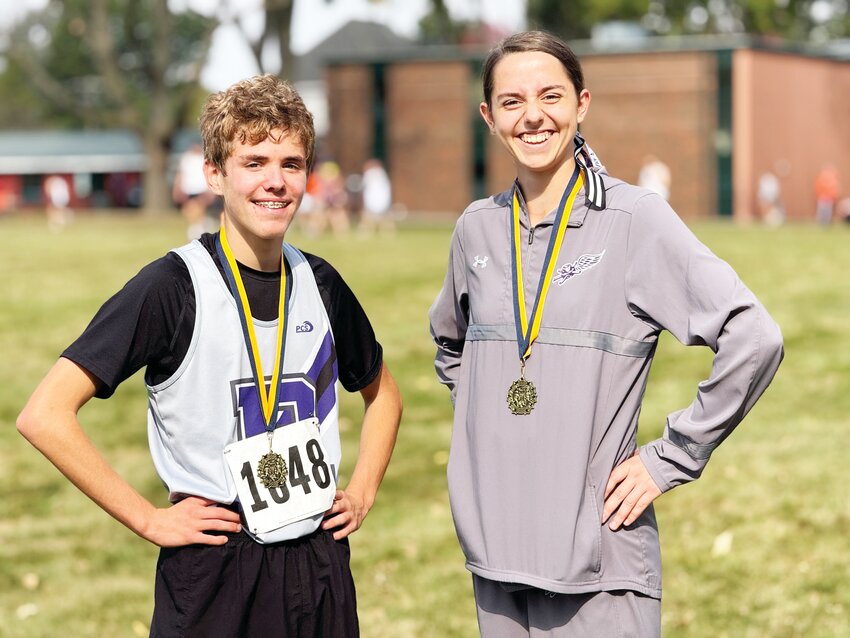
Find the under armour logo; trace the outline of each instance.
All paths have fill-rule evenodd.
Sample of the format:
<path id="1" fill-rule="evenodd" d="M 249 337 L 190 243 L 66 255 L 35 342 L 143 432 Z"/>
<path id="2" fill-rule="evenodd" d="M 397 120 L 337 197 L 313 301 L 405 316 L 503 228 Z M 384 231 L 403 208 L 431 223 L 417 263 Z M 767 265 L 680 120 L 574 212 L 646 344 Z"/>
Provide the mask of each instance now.
<path id="1" fill-rule="evenodd" d="M 562 285 L 567 281 L 572 278 L 591 268 L 600 262 L 605 253 L 604 249 L 601 253 L 593 254 L 585 254 L 580 257 L 574 262 L 562 265 L 554 275 L 552 281 Z"/>
<path id="2" fill-rule="evenodd" d="M 482 268 L 482 269 L 487 267 L 489 257 L 485 255 L 484 257 L 479 257 L 481 256 L 476 255 L 472 264 L 474 268 Z"/>
<path id="3" fill-rule="evenodd" d="M 295 327 L 295 333 L 308 333 L 313 331 L 314 327 L 312 323 L 308 321 L 304 321 L 303 323 Z"/>

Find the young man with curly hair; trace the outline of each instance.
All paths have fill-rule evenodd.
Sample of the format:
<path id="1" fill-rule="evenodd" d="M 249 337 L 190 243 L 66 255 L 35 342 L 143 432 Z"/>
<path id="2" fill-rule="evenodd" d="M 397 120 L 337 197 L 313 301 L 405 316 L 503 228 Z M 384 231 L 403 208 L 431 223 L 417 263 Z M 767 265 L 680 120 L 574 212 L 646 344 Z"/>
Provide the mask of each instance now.
<path id="1" fill-rule="evenodd" d="M 354 294 L 328 262 L 285 243 L 284 237 L 301 202 L 314 156 L 315 136 L 312 117 L 295 91 L 284 82 L 268 74 L 243 81 L 209 98 L 200 119 L 209 189 L 224 199 L 222 231 L 205 235 L 146 266 L 101 308 L 85 331 L 64 353 L 33 394 L 17 422 L 20 432 L 100 507 L 143 538 L 162 548 L 157 566 L 151 636 L 355 636 L 359 634 L 347 536 L 358 529 L 370 509 L 392 453 L 401 413 L 401 399 L 371 326 Z M 170 507 L 156 508 L 112 468 L 81 429 L 77 413 L 92 397 L 109 398 L 121 382 L 144 366 L 148 398 L 148 434 L 154 465 L 169 493 Z M 349 392 L 360 391 L 365 405 L 359 455 L 346 487 L 336 486 L 341 455 L 338 426 L 337 379 Z"/>

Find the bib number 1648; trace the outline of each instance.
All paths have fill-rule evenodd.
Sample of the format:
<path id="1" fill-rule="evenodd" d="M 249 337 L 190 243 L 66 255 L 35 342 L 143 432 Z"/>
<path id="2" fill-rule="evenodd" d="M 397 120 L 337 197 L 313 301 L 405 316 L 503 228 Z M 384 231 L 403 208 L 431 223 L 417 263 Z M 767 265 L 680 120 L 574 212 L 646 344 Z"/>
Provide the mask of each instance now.
<path id="1" fill-rule="evenodd" d="M 328 487 L 333 479 L 333 466 L 329 466 L 325 461 L 324 452 L 317 438 L 307 440 L 306 451 L 309 471 L 305 472 L 299 447 L 295 445 L 289 447 L 288 454 L 284 455 L 288 470 L 288 476 L 282 487 L 272 488 L 266 488 L 273 502 L 279 504 L 286 504 L 291 497 L 290 488 L 295 489 L 300 488 L 305 496 L 313 493 L 309 483 L 313 482 L 320 490 Z M 252 498 L 251 509 L 255 512 L 268 508 L 270 504 L 261 497 L 258 488 L 256 463 L 247 460 L 243 463 L 240 475 L 246 482 Z"/>
<path id="2" fill-rule="evenodd" d="M 272 446 L 274 452 L 282 456 L 287 468 L 287 477 L 283 484 L 278 487 L 265 488 L 257 473 L 259 462 L 263 455 L 269 452 L 268 438 L 264 435 L 255 436 L 232 444 L 225 448 L 225 454 L 249 528 L 253 533 L 264 533 L 326 511 L 332 503 L 335 492 L 335 467 L 328 462 L 319 435 L 317 421 L 309 419 L 275 429 Z"/>

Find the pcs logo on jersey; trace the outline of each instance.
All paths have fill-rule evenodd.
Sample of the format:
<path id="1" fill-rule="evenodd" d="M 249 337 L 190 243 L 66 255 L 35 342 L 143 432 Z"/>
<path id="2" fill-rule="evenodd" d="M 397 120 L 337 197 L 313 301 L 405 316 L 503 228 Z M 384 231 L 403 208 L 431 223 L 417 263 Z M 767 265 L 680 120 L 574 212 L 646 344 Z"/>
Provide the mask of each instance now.
<path id="1" fill-rule="evenodd" d="M 308 321 L 304 321 L 304 322 L 300 324 L 295 327 L 295 333 L 308 333 L 313 331 L 314 327 L 312 323 Z"/>

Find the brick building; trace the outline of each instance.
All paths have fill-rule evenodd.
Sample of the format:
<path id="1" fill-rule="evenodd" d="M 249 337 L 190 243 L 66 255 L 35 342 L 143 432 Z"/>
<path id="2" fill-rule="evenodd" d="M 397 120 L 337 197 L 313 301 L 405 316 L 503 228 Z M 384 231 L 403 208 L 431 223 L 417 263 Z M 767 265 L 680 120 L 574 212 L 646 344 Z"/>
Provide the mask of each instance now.
<path id="1" fill-rule="evenodd" d="M 767 170 L 778 171 L 789 220 L 814 217 L 813 181 L 822 164 L 836 165 L 848 194 L 850 183 L 850 62 L 738 40 L 649 40 L 641 50 L 599 53 L 578 42 L 574 48 L 581 59 L 593 104 L 581 130 L 612 174 L 634 183 L 644 156 L 651 153 L 661 158 L 672 170 L 671 204 L 686 219 L 732 214 L 743 221 L 755 215 L 757 177 Z M 329 61 L 325 71 L 329 120 L 327 147 L 346 173 L 358 172 L 364 160 L 374 155 L 386 161 L 393 181 L 396 200 L 415 212 L 457 215 L 471 200 L 507 188 L 515 174 L 508 156 L 479 119 L 478 105 L 481 100 L 480 67 L 486 52 L 430 47 L 379 57 L 351 57 Z"/>

